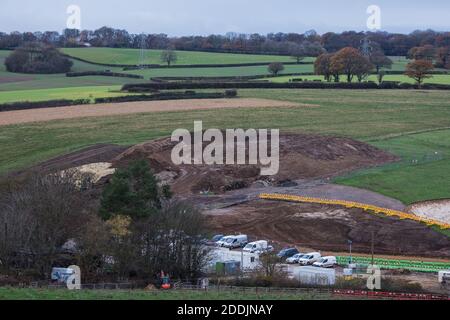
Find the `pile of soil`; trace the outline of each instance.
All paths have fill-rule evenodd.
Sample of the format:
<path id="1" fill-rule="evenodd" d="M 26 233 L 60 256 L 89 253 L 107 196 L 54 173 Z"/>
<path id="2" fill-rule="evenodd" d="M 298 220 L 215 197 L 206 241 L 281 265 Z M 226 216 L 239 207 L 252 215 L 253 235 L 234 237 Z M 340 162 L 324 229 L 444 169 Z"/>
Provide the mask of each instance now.
<path id="1" fill-rule="evenodd" d="M 116 157 L 129 148 L 129 146 L 120 146 L 112 144 L 98 144 L 61 156 L 48 160 L 25 170 L 18 171 L 11 174 L 10 176 L 22 176 L 32 172 L 46 173 L 65 170 L 78 167 L 96 163 L 100 163 L 111 162 Z"/>
<path id="2" fill-rule="evenodd" d="M 334 206 L 327 206 L 316 204 L 305 204 L 257 200 L 225 209 L 207 211 L 211 227 L 216 233 L 227 234 L 244 233 L 256 239 L 267 239 L 280 244 L 280 246 L 295 245 L 300 247 L 333 252 L 348 252 L 348 239 L 352 240 L 355 252 L 371 253 L 372 230 L 374 234 L 374 246 L 376 254 L 423 256 L 445 258 L 450 257 L 450 238 L 424 225 L 411 221 L 403 220 L 370 214 L 359 209 L 350 209 Z"/>
<path id="3" fill-rule="evenodd" d="M 398 160 L 395 156 L 367 144 L 347 138 L 301 134 L 280 134 L 280 169 L 277 175 L 268 177 L 260 175 L 260 165 L 217 165 L 213 166 L 203 165 L 183 165 L 177 166 L 172 163 L 171 156 L 172 149 L 177 143 L 173 142 L 168 138 L 153 141 L 132 147 L 124 152 L 113 160 L 113 166 L 117 168 L 128 165 L 132 160 L 146 158 L 155 173 L 168 172 L 172 173 L 171 185 L 174 192 L 178 194 L 184 194 L 213 193 L 218 194 L 228 191 L 249 187 L 255 184 L 270 185 L 284 185 L 294 180 L 305 179 L 327 178 L 358 169 L 374 166 Z M 246 149 L 248 154 L 248 143 Z"/>

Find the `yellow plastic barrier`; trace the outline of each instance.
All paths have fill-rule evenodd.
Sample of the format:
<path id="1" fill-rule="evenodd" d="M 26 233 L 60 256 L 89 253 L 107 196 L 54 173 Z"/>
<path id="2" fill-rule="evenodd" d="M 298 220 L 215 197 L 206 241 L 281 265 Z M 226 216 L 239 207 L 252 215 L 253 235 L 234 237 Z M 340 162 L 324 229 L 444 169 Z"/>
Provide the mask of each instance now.
<path id="1" fill-rule="evenodd" d="M 429 226 L 437 226 L 443 229 L 450 229 L 450 224 L 431 219 L 420 217 L 413 214 L 395 210 L 383 208 L 371 205 L 360 203 L 342 200 L 333 200 L 309 197 L 297 196 L 293 195 L 281 194 L 260 194 L 259 198 L 267 200 L 286 201 L 293 202 L 310 203 L 332 205 L 338 205 L 343 206 L 349 208 L 358 208 L 363 210 L 367 212 L 372 212 L 392 217 L 397 217 L 403 220 L 411 220 L 419 222 L 424 223 Z"/>

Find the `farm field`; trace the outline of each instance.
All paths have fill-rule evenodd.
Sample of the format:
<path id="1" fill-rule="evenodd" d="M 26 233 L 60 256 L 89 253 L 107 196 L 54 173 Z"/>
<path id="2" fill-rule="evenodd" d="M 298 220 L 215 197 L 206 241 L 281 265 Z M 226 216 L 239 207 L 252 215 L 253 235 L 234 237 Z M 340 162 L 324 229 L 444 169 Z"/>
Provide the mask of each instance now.
<path id="1" fill-rule="evenodd" d="M 320 81 L 324 82 L 325 81 L 323 76 L 300 75 L 298 76 L 283 76 L 265 79 L 276 83 L 283 83 L 288 82 L 293 79 L 297 79 L 301 78 L 304 81 Z M 433 75 L 431 78 L 425 79 L 424 83 L 443 84 L 450 84 L 450 74 L 446 75 Z M 394 81 L 398 82 L 414 84 L 416 81 L 404 75 L 385 75 L 383 79 L 385 81 Z M 366 80 L 371 81 L 378 83 L 377 75 L 370 75 Z M 341 76 L 341 82 L 346 82 L 346 78 Z M 358 81 L 355 77 L 352 82 L 356 82 Z"/>
<path id="2" fill-rule="evenodd" d="M 205 126 L 217 128 L 247 127 L 260 128 L 279 128 L 283 131 L 345 136 L 368 142 L 403 157 L 401 162 L 375 169 L 363 171 L 353 176 L 337 179 L 339 183 L 367 188 L 393 197 L 407 203 L 450 195 L 449 175 L 450 161 L 450 145 L 446 142 L 449 131 L 431 131 L 427 133 L 416 133 L 422 130 L 433 130 L 450 127 L 450 92 L 436 91 L 366 90 L 240 90 L 240 96 L 273 99 L 318 105 L 313 107 L 269 108 L 228 110 L 224 109 L 127 115 L 100 118 L 76 119 L 0 127 L 0 173 L 30 166 L 44 160 L 97 143 L 114 143 L 122 145 L 130 145 L 169 135 L 175 128 L 191 128 L 194 120 L 203 119 Z M 418 163 L 410 163 L 413 158 L 419 159 Z"/>
<path id="3" fill-rule="evenodd" d="M 119 85 L 114 85 L 112 86 L 92 86 L 72 87 L 56 88 L 44 89 L 22 90 L 4 91 L 0 93 L 0 103 L 9 103 L 21 101 L 43 101 L 63 99 L 75 100 L 76 99 L 93 99 L 102 97 L 110 97 L 130 95 L 127 93 L 120 92 L 121 86 Z"/>
<path id="4" fill-rule="evenodd" d="M 63 74 L 35 75 L 11 73 L 6 71 L 4 64 L 4 60 L 12 51 L 0 50 L 0 91 L 7 91 L 60 88 L 77 87 L 122 85 L 126 83 L 135 83 L 145 81 L 141 79 L 120 78 L 100 76 L 68 77 Z M 165 69 L 150 69 L 125 71 L 121 68 L 115 67 L 106 67 L 74 60 L 74 64 L 71 71 L 75 72 L 111 70 L 113 72 L 121 72 L 137 74 L 143 76 L 147 81 L 152 77 L 163 77 L 167 76 L 178 77 L 195 76 L 206 77 L 229 76 L 245 76 L 264 75 L 269 74 L 266 66 L 238 67 L 212 68 L 187 68 Z M 313 65 L 287 65 L 282 73 L 300 73 L 313 71 Z M 28 96 L 23 92 L 20 100 L 29 100 Z M 242 55 L 248 58 L 248 55 Z"/>
<path id="5" fill-rule="evenodd" d="M 46 89 L 77 87 L 84 87 L 120 85 L 127 83 L 140 82 L 144 80 L 125 78 L 119 78 L 99 76 L 94 76 L 70 78 L 66 77 L 65 74 L 22 74 L 7 72 L 4 64 L 4 60 L 12 51 L 0 50 L 0 92 L 2 92 L 0 99 L 3 97 L 3 91 L 18 91 L 23 90 Z M 90 71 L 96 71 L 103 70 L 106 68 L 86 63 L 73 60 L 74 64 L 71 70 L 75 72 Z M 33 96 L 29 97 L 23 92 L 20 96 L 20 100 L 28 100 L 33 99 Z M 119 72 L 123 69 L 117 68 L 108 68 L 112 71 Z M 41 94 L 45 96 L 45 91 Z M 64 96 L 60 96 L 59 98 L 64 98 Z M 50 99 L 42 99 L 46 100 Z"/>
<path id="6" fill-rule="evenodd" d="M 110 93 L 125 83 L 138 83 L 154 77 L 211 77 L 268 75 L 267 66 L 208 68 L 195 68 L 151 69 L 124 71 L 118 67 L 106 67 L 89 63 L 73 60 L 74 64 L 71 70 L 75 72 L 90 71 L 101 71 L 106 69 L 116 72 L 122 72 L 131 73 L 143 76 L 145 80 L 139 79 L 121 78 L 98 76 L 92 76 L 68 78 L 64 74 L 36 75 L 8 73 L 5 69 L 4 60 L 12 51 L 0 50 L 0 92 L 2 92 L 0 103 L 19 101 L 33 101 L 65 98 L 70 97 L 78 97 L 83 98 L 116 96 L 120 93 Z M 240 61 L 247 62 L 263 62 L 267 58 L 277 58 L 286 61 L 292 61 L 291 57 L 279 56 L 268 56 L 237 54 L 225 54 L 198 52 L 190 52 L 182 51 L 179 62 L 188 63 L 235 63 Z M 109 57 L 104 61 L 114 60 L 123 63 L 136 56 L 138 49 L 83 48 L 69 48 L 65 49 L 83 58 L 102 59 Z M 283 76 L 282 74 L 303 73 L 313 73 L 313 65 L 286 65 L 285 69 L 278 78 L 269 78 L 269 81 L 280 82 L 287 82 L 293 78 L 301 78 L 308 81 L 323 80 L 322 76 Z M 450 75 L 436 75 L 430 79 L 426 79 L 426 83 L 450 84 Z M 392 70 L 402 70 L 409 61 L 403 57 L 390 57 L 394 62 Z M 413 83 L 414 81 L 402 75 L 386 75 L 385 80 Z M 369 81 L 377 81 L 376 76 L 371 74 Z M 158 55 L 160 51 L 150 50 L 153 55 Z M 308 58 L 304 60 L 312 62 L 313 58 Z M 72 88 L 70 91 L 65 88 Z"/>
<path id="7" fill-rule="evenodd" d="M 152 77 L 163 77 L 167 76 L 176 77 L 217 77 L 240 76 L 270 75 L 266 66 L 251 66 L 249 67 L 233 67 L 211 68 L 188 68 L 158 69 L 148 69 L 128 71 L 130 73 L 141 75 L 148 79 Z M 285 69 L 280 74 L 305 73 L 309 73 L 313 72 L 313 65 L 285 65 Z"/>
<path id="8" fill-rule="evenodd" d="M 176 51 L 177 57 L 177 61 L 175 65 L 213 64 L 230 64 L 243 63 L 272 62 L 292 62 L 294 61 L 290 56 L 268 55 L 236 54 L 228 53 L 215 53 L 187 51 Z M 130 65 L 136 65 L 139 63 L 140 49 L 103 48 L 61 48 L 62 52 L 73 57 L 80 58 L 87 61 L 95 63 L 113 64 Z M 162 50 L 145 50 L 146 64 L 163 64 L 160 60 Z M 304 60 L 307 61 L 312 61 L 312 57 Z"/>
<path id="9" fill-rule="evenodd" d="M 398 163 L 354 173 L 347 177 L 338 178 L 336 182 L 346 185 L 368 189 L 386 195 L 402 200 L 406 204 L 433 199 L 440 199 L 449 198 L 449 190 L 446 186 L 449 178 L 448 172 L 450 172 L 450 145 L 448 137 L 450 137 L 450 129 L 407 135 L 395 138 L 372 142 L 372 144 L 383 149 L 402 157 L 402 161 Z"/>

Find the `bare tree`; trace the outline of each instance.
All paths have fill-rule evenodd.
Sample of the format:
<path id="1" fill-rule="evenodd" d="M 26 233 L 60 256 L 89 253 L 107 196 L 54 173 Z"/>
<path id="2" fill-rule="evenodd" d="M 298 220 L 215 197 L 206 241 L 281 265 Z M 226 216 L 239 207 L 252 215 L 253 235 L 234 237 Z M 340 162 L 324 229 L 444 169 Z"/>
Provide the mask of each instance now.
<path id="1" fill-rule="evenodd" d="M 278 62 L 276 62 L 269 64 L 268 69 L 268 70 L 273 76 L 277 76 L 279 73 L 280 72 L 284 70 L 284 65 L 282 63 Z"/>
<path id="2" fill-rule="evenodd" d="M 172 64 L 176 62 L 178 58 L 177 59 L 177 55 L 175 51 L 171 49 L 167 49 L 167 50 L 162 51 L 161 56 L 160 58 L 162 62 L 167 63 L 167 64 L 170 68 L 171 64 Z"/>
<path id="3" fill-rule="evenodd" d="M 84 226 L 90 215 L 89 198 L 83 188 L 90 185 L 91 177 L 75 172 L 67 171 L 63 174 L 34 175 L 21 185 L 12 187 L 1 194 L 0 201 L 0 249 L 0 257 L 3 267 L 10 268 L 16 267 L 36 270 L 41 276 L 48 275 L 52 266 L 57 260 L 63 245 L 69 240 L 78 238 L 84 232 Z"/>
<path id="4" fill-rule="evenodd" d="M 201 239 L 201 235 L 205 233 L 206 227 L 206 219 L 199 211 L 187 203 L 178 201 L 169 201 L 164 203 L 163 207 L 159 213 L 147 219 L 137 222 L 134 231 L 134 243 L 138 243 L 141 249 L 142 255 L 139 260 L 140 270 L 151 272 L 154 274 L 162 270 L 172 276 L 182 278 L 196 278 L 201 274 L 202 270 L 207 262 L 208 250 L 202 244 Z"/>
<path id="5" fill-rule="evenodd" d="M 306 55 L 306 51 L 304 47 L 300 45 L 294 45 L 290 50 L 290 54 L 292 57 L 292 58 L 296 60 L 297 64 L 298 64 L 304 59 Z"/>

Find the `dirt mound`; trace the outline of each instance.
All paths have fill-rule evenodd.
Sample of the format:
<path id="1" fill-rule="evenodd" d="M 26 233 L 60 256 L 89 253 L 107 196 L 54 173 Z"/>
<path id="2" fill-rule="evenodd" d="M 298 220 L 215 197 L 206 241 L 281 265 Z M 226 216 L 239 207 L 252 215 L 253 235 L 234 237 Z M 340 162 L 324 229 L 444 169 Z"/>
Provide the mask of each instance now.
<path id="1" fill-rule="evenodd" d="M 19 171 L 11 174 L 10 176 L 20 176 L 32 172 L 37 172 L 44 173 L 64 170 L 68 169 L 96 163 L 102 163 L 111 162 L 116 157 L 129 148 L 130 147 L 110 144 L 98 144 L 61 156 L 57 157 L 34 166 L 26 170 Z"/>
<path id="2" fill-rule="evenodd" d="M 427 201 L 413 204 L 407 208 L 407 212 L 413 213 L 418 216 L 432 219 L 440 221 L 446 223 L 450 223 L 450 199 L 443 199 L 445 200 Z"/>
<path id="3" fill-rule="evenodd" d="M 382 217 L 364 212 L 358 209 L 347 209 L 339 207 L 310 204 L 302 204 L 258 200 L 221 210 L 212 210 L 208 212 L 212 229 L 219 233 L 232 234 L 239 232 L 247 234 L 255 238 L 272 240 L 283 245 L 295 245 L 302 247 L 335 252 L 344 252 L 348 250 L 348 240 L 352 239 L 354 251 L 362 253 L 370 253 L 371 247 L 372 230 L 375 235 L 375 252 L 379 254 L 400 255 L 414 255 L 434 257 L 450 257 L 450 238 L 422 224 L 394 218 Z"/>
<path id="4" fill-rule="evenodd" d="M 397 160 L 395 156 L 364 143 L 346 138 L 299 134 L 280 134 L 280 169 L 277 175 L 269 177 L 260 176 L 260 167 L 253 165 L 216 165 L 212 166 L 202 165 L 174 165 L 171 160 L 171 152 L 176 143 L 167 138 L 135 146 L 127 150 L 116 158 L 113 162 L 113 167 L 120 167 L 125 166 L 135 159 L 144 158 L 148 160 L 152 168 L 156 173 L 165 172 L 173 172 L 173 178 L 171 182 L 172 189 L 178 194 L 201 193 L 213 192 L 218 193 L 248 187 L 254 184 L 271 185 L 285 185 L 294 180 L 303 179 L 312 179 L 332 177 L 342 173 L 366 167 L 374 166 Z M 246 149 L 248 154 L 248 143 Z"/>

